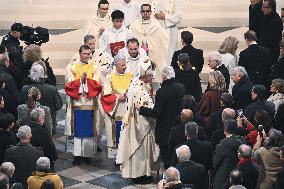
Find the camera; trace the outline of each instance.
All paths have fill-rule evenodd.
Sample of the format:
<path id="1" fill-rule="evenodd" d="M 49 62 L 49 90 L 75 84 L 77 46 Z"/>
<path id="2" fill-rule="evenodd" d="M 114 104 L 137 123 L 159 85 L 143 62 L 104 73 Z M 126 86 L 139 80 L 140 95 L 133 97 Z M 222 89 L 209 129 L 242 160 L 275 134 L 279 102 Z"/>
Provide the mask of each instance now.
<path id="1" fill-rule="evenodd" d="M 34 44 L 39 45 L 39 46 L 43 43 L 45 43 L 49 41 L 49 32 L 47 28 L 44 28 L 39 26 L 35 28 L 28 26 L 23 26 L 21 33 L 21 38 L 19 38 L 27 44 L 27 45 Z"/>
<path id="2" fill-rule="evenodd" d="M 238 111 L 238 115 L 241 117 L 243 117 L 243 110 L 241 109 L 239 110 Z"/>

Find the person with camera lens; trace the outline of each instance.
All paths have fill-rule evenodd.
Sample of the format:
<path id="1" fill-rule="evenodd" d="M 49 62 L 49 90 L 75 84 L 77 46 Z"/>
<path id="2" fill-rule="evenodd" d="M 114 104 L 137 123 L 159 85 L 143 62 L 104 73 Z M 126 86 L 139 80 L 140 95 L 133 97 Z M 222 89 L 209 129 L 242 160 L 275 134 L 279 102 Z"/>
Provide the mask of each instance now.
<path id="1" fill-rule="evenodd" d="M 18 67 L 23 61 L 22 56 L 22 52 L 23 48 L 24 47 L 20 46 L 20 41 L 19 41 L 22 35 L 22 33 L 23 25 L 20 23 L 14 23 L 11 27 L 11 28 L 10 32 L 3 37 L 1 44 L 2 45 L 6 47 L 9 53 L 9 57 L 13 64 Z"/>

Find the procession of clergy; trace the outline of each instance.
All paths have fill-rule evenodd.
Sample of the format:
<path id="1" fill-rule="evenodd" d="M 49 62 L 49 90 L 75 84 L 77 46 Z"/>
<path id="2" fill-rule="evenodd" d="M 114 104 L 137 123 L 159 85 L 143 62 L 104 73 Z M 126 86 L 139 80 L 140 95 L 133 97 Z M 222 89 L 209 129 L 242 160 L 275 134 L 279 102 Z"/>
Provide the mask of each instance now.
<path id="1" fill-rule="evenodd" d="M 66 69 L 65 86 L 67 97 L 67 110 L 65 135 L 74 137 L 74 157 L 73 164 L 80 164 L 81 160 L 86 161 L 96 153 L 104 129 L 107 136 L 108 158 L 116 158 L 116 164 L 120 164 L 123 178 L 135 178 L 143 176 L 150 176 L 155 164 L 159 158 L 159 148 L 155 142 L 154 132 L 155 128 L 155 119 L 141 116 L 136 107 L 143 106 L 153 108 L 155 91 L 159 88 L 159 84 L 162 80 L 161 73 L 169 67 L 172 56 L 177 47 L 178 25 L 181 19 L 181 8 L 178 0 L 141 0 L 137 2 L 130 0 L 123 0 L 110 12 L 110 6 L 108 0 L 100 0 L 98 4 L 98 10 L 88 21 L 84 29 L 84 43 L 71 60 Z"/>

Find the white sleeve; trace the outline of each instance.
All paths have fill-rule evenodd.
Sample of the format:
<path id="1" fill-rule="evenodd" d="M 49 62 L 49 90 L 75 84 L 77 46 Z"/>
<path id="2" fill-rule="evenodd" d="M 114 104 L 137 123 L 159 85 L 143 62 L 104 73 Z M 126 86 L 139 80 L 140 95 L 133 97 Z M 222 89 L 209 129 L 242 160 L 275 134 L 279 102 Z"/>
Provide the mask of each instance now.
<path id="1" fill-rule="evenodd" d="M 99 40 L 99 48 L 105 50 L 107 50 L 108 44 L 108 42 L 107 31 L 106 31 L 102 33 L 102 35 Z"/>
<path id="2" fill-rule="evenodd" d="M 165 13 L 165 26 L 168 27 L 173 27 L 180 23 L 180 22 L 182 18 L 182 14 L 181 9 L 180 0 L 173 0 L 173 3 L 174 9 L 172 13 L 172 14 Z"/>

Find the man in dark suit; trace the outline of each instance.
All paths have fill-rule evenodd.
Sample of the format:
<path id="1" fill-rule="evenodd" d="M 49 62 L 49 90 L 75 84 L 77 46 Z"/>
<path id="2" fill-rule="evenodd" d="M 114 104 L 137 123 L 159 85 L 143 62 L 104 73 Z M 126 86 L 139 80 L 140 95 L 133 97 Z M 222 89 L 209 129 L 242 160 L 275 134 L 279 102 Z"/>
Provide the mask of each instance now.
<path id="1" fill-rule="evenodd" d="M 229 89 L 230 80 L 230 76 L 229 72 L 227 68 L 223 63 L 222 65 L 222 57 L 220 53 L 218 52 L 213 52 L 208 55 L 208 66 L 215 71 L 220 71 L 223 75 L 225 79 L 226 84 L 226 88 Z"/>
<path id="2" fill-rule="evenodd" d="M 240 52 L 240 56 L 239 60 L 238 65 L 244 67 L 250 79 L 254 85 L 259 84 L 263 85 L 268 88 L 269 88 L 271 80 L 270 77 L 270 69 L 272 65 L 273 62 L 270 50 L 256 43 L 257 38 L 255 32 L 250 30 L 244 34 L 244 38 L 248 47 L 248 48 Z M 279 52 L 279 48 L 278 46 L 278 50 Z"/>
<path id="3" fill-rule="evenodd" d="M 255 32 L 258 37 L 260 29 L 261 25 L 261 21 L 263 17 L 262 7 L 263 3 L 263 1 L 261 0 L 250 0 L 251 3 L 249 7 L 249 30 L 251 30 Z"/>
<path id="4" fill-rule="evenodd" d="M 177 61 L 178 63 L 178 58 L 179 54 L 183 53 L 187 53 L 189 57 L 189 60 L 192 65 L 192 68 L 198 72 L 199 73 L 201 72 L 203 67 L 204 61 L 203 52 L 201 49 L 197 49 L 192 46 L 193 36 L 194 35 L 190 32 L 188 31 L 185 31 L 181 32 L 181 40 L 183 47 L 182 49 L 174 52 L 172 59 L 171 65 L 174 69 L 178 69 L 179 67 Z"/>
<path id="5" fill-rule="evenodd" d="M 168 139 L 171 128 L 175 126 L 175 122 L 176 118 L 180 113 L 182 109 L 181 103 L 182 99 L 185 94 L 185 87 L 181 84 L 177 83 L 175 80 L 175 74 L 174 69 L 170 66 L 166 66 L 162 71 L 162 81 L 161 88 L 157 90 L 155 98 L 155 104 L 153 108 L 141 107 L 139 108 L 137 107 L 141 115 L 156 118 L 155 138 L 155 142 L 159 145 L 161 158 L 164 163 L 166 169 L 168 166 Z"/>
<path id="6" fill-rule="evenodd" d="M 29 176 L 31 176 L 33 171 L 35 171 L 36 163 L 36 162 L 39 157 L 43 157 L 44 155 L 41 149 L 34 147 L 29 143 L 31 139 L 32 135 L 31 132 L 31 128 L 28 126 L 23 126 L 19 128 L 17 135 L 20 139 L 20 143 L 19 144 L 8 149 L 7 150 L 5 154 L 5 161 L 8 162 L 12 162 L 15 166 L 15 172 L 14 174 L 15 182 L 19 182 L 23 184 L 24 188 L 27 189 L 27 180 Z"/>
<path id="7" fill-rule="evenodd" d="M 279 43 L 282 37 L 283 25 L 282 21 L 279 15 L 276 11 L 276 1 L 274 0 L 264 0 L 263 3 L 262 10 L 264 15 L 261 21 L 260 22 L 260 30 L 258 36 L 257 34 L 258 42 L 261 46 L 262 46 L 270 49 L 274 63 L 276 62 L 279 56 Z"/>
<path id="8" fill-rule="evenodd" d="M 183 145 L 176 149 L 176 152 L 179 163 L 174 167 L 179 170 L 180 174 L 180 179 L 183 184 L 193 184 L 195 189 L 204 189 L 208 188 L 208 175 L 206 170 L 203 165 L 200 164 L 190 160 L 191 156 L 191 152 L 188 146 L 187 145 Z"/>

